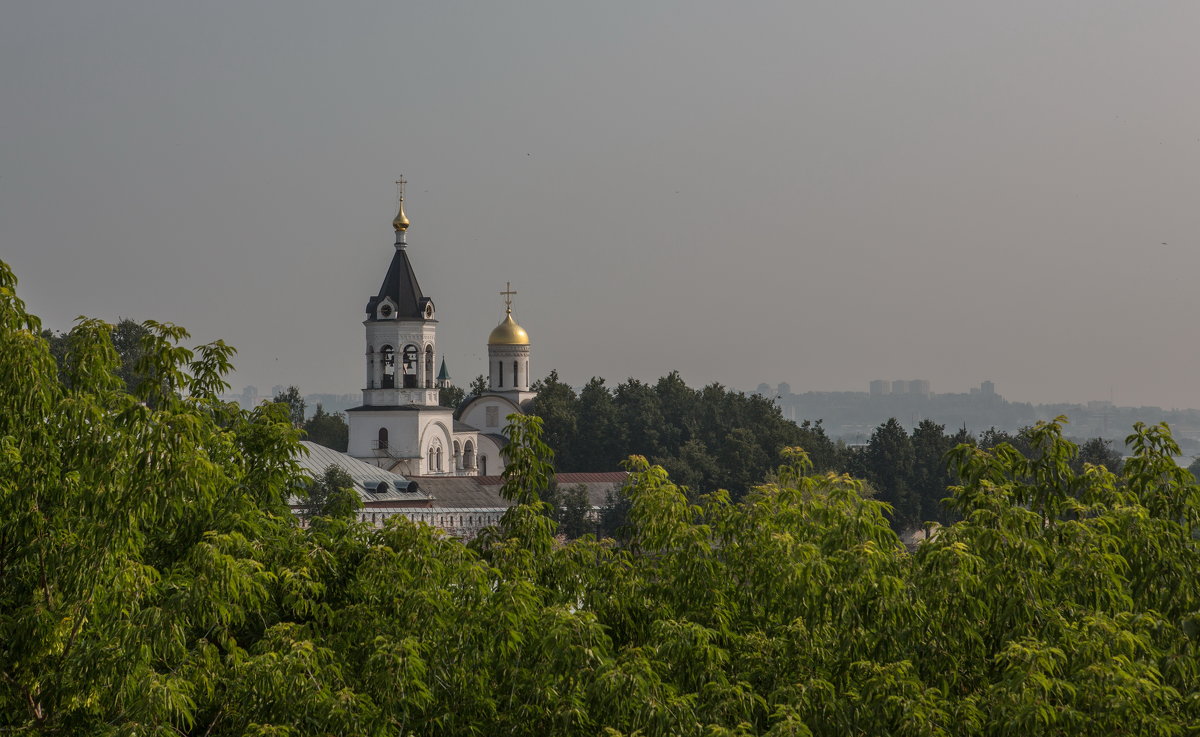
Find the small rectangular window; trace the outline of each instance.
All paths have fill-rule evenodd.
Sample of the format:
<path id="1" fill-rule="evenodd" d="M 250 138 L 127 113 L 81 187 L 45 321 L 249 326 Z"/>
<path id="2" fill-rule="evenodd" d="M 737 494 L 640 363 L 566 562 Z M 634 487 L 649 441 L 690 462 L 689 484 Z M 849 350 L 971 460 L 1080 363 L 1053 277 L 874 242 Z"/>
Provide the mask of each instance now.
<path id="1" fill-rule="evenodd" d="M 498 418 L 498 407 L 494 406 L 490 406 L 485 409 L 486 419 L 486 425 L 489 427 L 498 427 L 499 423 Z"/>

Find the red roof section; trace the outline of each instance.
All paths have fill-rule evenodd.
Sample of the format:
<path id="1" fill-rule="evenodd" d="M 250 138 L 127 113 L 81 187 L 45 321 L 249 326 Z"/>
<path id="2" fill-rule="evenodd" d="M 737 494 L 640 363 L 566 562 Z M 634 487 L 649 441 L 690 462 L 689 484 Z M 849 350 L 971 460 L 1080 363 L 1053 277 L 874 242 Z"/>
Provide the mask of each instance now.
<path id="1" fill-rule="evenodd" d="M 562 473 L 556 474 L 556 481 L 559 483 L 582 483 L 605 482 L 619 483 L 624 481 L 629 477 L 629 472 L 625 471 L 610 471 L 608 472 L 592 472 Z"/>

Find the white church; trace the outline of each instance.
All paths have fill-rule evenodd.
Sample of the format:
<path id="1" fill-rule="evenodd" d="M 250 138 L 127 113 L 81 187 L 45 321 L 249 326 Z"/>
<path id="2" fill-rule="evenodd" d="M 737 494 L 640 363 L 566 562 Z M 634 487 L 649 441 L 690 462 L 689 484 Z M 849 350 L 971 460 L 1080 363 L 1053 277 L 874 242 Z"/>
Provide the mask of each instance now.
<path id="1" fill-rule="evenodd" d="M 349 442 L 346 454 L 306 441 L 297 460 L 309 478 L 318 478 L 330 464 L 339 467 L 351 477 L 360 501 L 357 520 L 378 527 L 397 515 L 435 527 L 464 540 L 499 522 L 513 502 L 501 496 L 503 461 L 499 451 L 506 442 L 503 432 L 508 415 L 526 413 L 537 394 L 531 391 L 531 346 L 528 334 L 512 317 L 511 286 L 504 290 L 506 315 L 488 338 L 488 392 L 467 399 L 455 421 L 453 409 L 438 405 L 439 389 L 449 382 L 443 358 L 437 376 L 437 312 L 433 301 L 422 292 L 409 258 L 406 241 L 408 226 L 401 181 L 398 213 L 394 220 L 395 250 L 380 289 L 367 303 L 365 325 L 365 382 L 362 405 L 348 410 Z M 629 475 L 626 471 L 555 474 L 556 485 L 584 488 L 593 510 L 599 510 Z M 293 510 L 303 515 L 303 500 L 292 499 Z"/>
<path id="2" fill-rule="evenodd" d="M 506 316 L 488 337 L 488 392 L 468 399 L 456 421 L 453 408 L 439 406 L 439 388 L 448 381 L 443 358 L 439 375 L 435 376 L 434 368 L 438 363 L 436 306 L 421 290 L 407 251 L 407 232 L 410 222 L 404 211 L 403 181 L 400 184 L 399 210 L 392 224 L 395 232 L 394 254 L 379 291 L 367 301 L 365 325 L 365 384 L 361 406 L 347 410 L 349 433 L 348 455 L 404 477 L 487 476 L 501 474 L 504 466 L 499 452 L 505 441 L 502 433 L 507 415 L 525 412 L 536 395 L 531 389 L 530 337 L 512 316 L 511 287 L 505 289 Z"/>

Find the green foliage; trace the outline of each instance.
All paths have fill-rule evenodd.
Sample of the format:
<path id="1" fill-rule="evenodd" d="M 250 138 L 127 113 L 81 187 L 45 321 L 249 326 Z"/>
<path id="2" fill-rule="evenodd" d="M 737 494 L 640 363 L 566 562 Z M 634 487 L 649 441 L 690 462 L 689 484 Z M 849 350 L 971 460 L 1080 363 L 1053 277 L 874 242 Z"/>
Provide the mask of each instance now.
<path id="1" fill-rule="evenodd" d="M 1009 433 L 992 427 L 982 433 L 979 438 L 978 444 L 981 448 L 990 450 L 1001 445 L 1008 445 L 1020 453 L 1027 456 L 1034 452 L 1026 437 L 1030 427 L 1023 428 L 1016 434 Z"/>
<path id="2" fill-rule="evenodd" d="M 739 504 L 728 493 L 690 494 L 645 457 L 632 458 L 622 545 L 588 535 L 563 544 L 547 510 L 553 459 L 540 419 L 511 417 L 504 494 L 516 502 L 499 526 L 467 545 L 400 517 L 378 530 L 332 515 L 300 527 L 283 504 L 299 477 L 297 435 L 284 404 L 244 411 L 216 400 L 232 349 L 218 343 L 187 350 L 175 326 L 147 323 L 146 381 L 131 395 L 119 374 L 109 325 L 84 319 L 72 332 L 62 378 L 38 323 L 15 296 L 12 274 L 0 264 L 0 731 L 27 734 L 169 735 L 878 735 L 1190 735 L 1200 733 L 1200 486 L 1171 459 L 1178 449 L 1165 426 L 1136 426 L 1127 443 L 1134 455 L 1116 474 L 1103 465 L 1072 466 L 1080 452 L 1055 421 L 1029 429 L 1027 455 L 1008 444 L 955 446 L 948 506 L 961 518 L 909 552 L 888 523 L 888 504 L 863 497 L 860 481 L 832 472 L 815 472 L 810 454 L 790 449 L 771 483 L 751 488 Z M 677 419 L 690 400 L 669 380 L 656 411 Z M 660 428 L 659 436 L 680 439 L 687 424 Z"/>
<path id="3" fill-rule="evenodd" d="M 1077 473 L 1082 473 L 1086 463 L 1104 467 L 1111 472 L 1120 473 L 1123 462 L 1122 454 L 1112 447 L 1111 441 L 1096 437 L 1088 440 L 1080 446 L 1079 453 L 1072 466 L 1073 470 Z"/>
<path id="4" fill-rule="evenodd" d="M 271 401 L 275 403 L 280 403 L 286 406 L 290 419 L 295 427 L 303 427 L 305 420 L 306 403 L 296 386 L 289 386 L 283 391 L 276 395 Z"/>
<path id="5" fill-rule="evenodd" d="M 68 334 L 58 366 L 36 320 L 16 296 L 13 273 L 0 262 L 0 730 L 68 734 L 148 734 L 197 728 L 227 671 L 249 657 L 240 634 L 270 610 L 274 577 L 261 560 L 261 552 L 293 526 L 284 503 L 298 470 L 293 460 L 297 432 L 274 406 L 248 412 L 218 401 L 233 350 L 219 341 L 190 350 L 179 345 L 187 333 L 175 326 L 147 321 L 140 339 L 144 350 L 132 370 L 142 378 L 130 392 L 109 324 L 83 318 Z"/>
<path id="6" fill-rule="evenodd" d="M 865 455 L 866 477 L 874 483 L 879 491 L 879 499 L 891 505 L 896 514 L 897 525 L 901 528 L 910 527 L 921 522 L 919 516 L 920 505 L 911 487 L 914 464 L 914 448 L 911 438 L 895 418 L 891 418 L 875 430 L 868 444 Z"/>
<path id="7" fill-rule="evenodd" d="M 619 411 L 612 394 L 602 378 L 593 377 L 580 391 L 578 399 L 578 427 L 585 428 L 585 432 L 575 445 L 575 464 L 578 468 L 594 470 L 603 469 L 614 469 L 629 453 L 623 433 L 624 429 L 620 421 Z"/>
<path id="8" fill-rule="evenodd" d="M 306 488 L 306 501 L 302 512 L 306 518 L 325 517 L 350 520 L 361 505 L 352 477 L 339 466 L 330 465 L 324 469 L 321 476 L 312 480 Z"/>
<path id="9" fill-rule="evenodd" d="M 146 341 L 151 338 L 151 332 L 148 325 L 136 322 L 127 318 L 121 318 L 115 325 L 111 326 L 111 343 L 119 362 L 114 371 L 115 375 L 123 381 L 128 392 L 134 393 L 138 384 L 143 380 L 149 378 L 140 374 L 137 367 L 146 351 Z M 54 333 L 47 329 L 40 334 L 48 341 L 51 353 L 60 369 L 63 379 L 72 372 L 67 362 L 69 355 L 74 355 L 70 350 L 71 335 L 67 333 Z"/>
<path id="10" fill-rule="evenodd" d="M 918 524 L 928 521 L 945 521 L 946 517 L 941 501 L 953 481 L 945 458 L 956 443 L 954 438 L 945 434 L 944 427 L 929 420 L 923 420 L 914 430 L 911 436 L 913 459 L 909 484 L 912 494 L 910 501 L 914 509 L 906 516 Z"/>
<path id="11" fill-rule="evenodd" d="M 487 379 L 484 375 L 480 374 L 472 380 L 469 389 L 469 396 L 481 396 L 488 391 L 489 388 Z"/>
<path id="12" fill-rule="evenodd" d="M 547 377 L 534 383 L 531 388 L 538 394 L 533 401 L 531 414 L 541 419 L 545 441 L 553 449 L 559 470 L 576 470 L 576 446 L 578 442 L 578 398 L 574 390 L 568 385 L 560 381 L 556 371 L 551 371 Z"/>
<path id="13" fill-rule="evenodd" d="M 342 413 L 327 413 L 319 402 L 314 413 L 302 426 L 306 439 L 340 452 L 346 452 L 348 445 L 348 426 Z"/>
<path id="14" fill-rule="evenodd" d="M 957 482 L 956 474 L 948 460 L 951 449 L 964 443 L 1010 457 L 1016 464 L 1022 458 L 1035 463 L 1029 470 L 1039 469 L 1043 475 L 1033 481 L 1061 475 L 1061 469 L 1049 467 L 1050 459 L 1043 457 L 1045 447 L 1055 447 L 1067 418 L 1059 418 L 1057 422 L 1024 428 L 1014 435 L 993 428 L 985 431 L 977 441 L 963 428 L 953 435 L 946 435 L 944 427 L 929 420 L 922 421 L 909 436 L 894 418 L 882 424 L 875 431 L 865 449 L 846 454 L 843 469 L 868 481 L 893 508 L 893 527 L 901 532 L 909 532 L 931 522 L 945 524 L 956 519 L 954 511 L 943 504 L 948 488 Z M 1062 459 L 1076 476 L 1083 474 L 1089 466 L 1101 466 L 1114 473 L 1120 473 L 1122 466 L 1122 455 L 1103 439 L 1094 438 L 1077 447 L 1073 444 L 1070 456 Z M 1053 439 L 1048 434 L 1052 432 L 1058 434 Z"/>
<path id="15" fill-rule="evenodd" d="M 1194 478 L 1200 481 L 1200 457 L 1196 457 L 1193 461 L 1188 467 L 1188 471 L 1192 473 Z"/>
<path id="16" fill-rule="evenodd" d="M 455 386 L 446 386 L 439 388 L 439 405 L 447 408 L 456 409 L 461 405 L 465 398 L 466 394 L 462 388 Z"/>
<path id="17" fill-rule="evenodd" d="M 545 497 L 545 499 L 550 508 L 550 515 L 557 525 L 557 534 L 569 539 L 575 539 L 587 534 L 594 534 L 597 530 L 597 525 L 592 516 L 592 510 L 586 486 L 579 484 L 563 487 L 552 484 Z"/>
<path id="18" fill-rule="evenodd" d="M 764 397 L 733 392 L 716 383 L 697 391 L 688 387 L 676 371 L 660 379 L 653 387 L 632 378 L 610 390 L 603 379 L 593 378 L 578 394 L 553 372 L 534 387 L 539 391 L 531 412 L 544 420 L 547 443 L 555 450 L 558 469 L 563 472 L 612 470 L 631 454 L 651 458 L 696 492 L 726 488 L 739 499 L 768 473 L 781 448 L 799 444 L 808 447 L 822 470 L 838 467 L 839 450 L 819 425 L 806 423 L 802 428 L 783 418 L 776 406 Z"/>
<path id="19" fill-rule="evenodd" d="M 596 533 L 598 537 L 613 539 L 623 543 L 627 543 L 628 522 L 631 503 L 626 486 L 614 484 L 606 493 L 605 502 L 599 511 L 599 517 L 596 523 Z"/>

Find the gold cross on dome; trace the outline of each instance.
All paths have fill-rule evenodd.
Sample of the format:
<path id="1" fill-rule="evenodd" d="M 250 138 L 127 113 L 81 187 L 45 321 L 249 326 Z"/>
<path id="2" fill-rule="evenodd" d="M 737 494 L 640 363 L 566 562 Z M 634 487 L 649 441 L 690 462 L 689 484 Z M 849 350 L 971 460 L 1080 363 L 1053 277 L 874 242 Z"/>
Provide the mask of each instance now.
<path id="1" fill-rule="evenodd" d="M 402 177 L 394 183 L 398 186 L 398 199 L 403 202 L 404 196 L 404 188 L 406 184 L 406 180 Z"/>
<path id="2" fill-rule="evenodd" d="M 506 298 L 505 299 L 506 309 L 511 311 L 511 307 L 512 301 L 511 297 L 518 293 L 515 291 L 511 290 L 511 284 L 506 281 L 506 290 L 499 293 Z"/>

